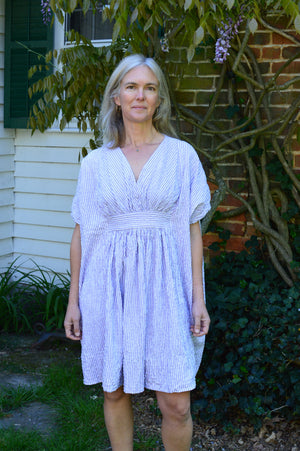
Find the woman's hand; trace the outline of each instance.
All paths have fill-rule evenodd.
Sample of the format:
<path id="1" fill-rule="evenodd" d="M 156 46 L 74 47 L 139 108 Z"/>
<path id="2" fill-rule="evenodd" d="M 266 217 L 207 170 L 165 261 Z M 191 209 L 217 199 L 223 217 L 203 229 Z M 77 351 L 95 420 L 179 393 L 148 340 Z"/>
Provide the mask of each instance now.
<path id="1" fill-rule="evenodd" d="M 192 312 L 194 323 L 191 327 L 191 331 L 193 335 L 193 336 L 198 337 L 204 336 L 208 333 L 210 322 L 210 318 L 206 308 L 205 304 L 202 300 L 201 302 L 193 302 L 192 311 Z"/>
<path id="2" fill-rule="evenodd" d="M 67 310 L 65 317 L 64 324 L 65 331 L 67 339 L 68 338 L 74 340 L 81 340 L 82 336 L 81 331 L 81 324 L 80 326 L 81 315 L 79 307 L 77 304 L 69 304 Z"/>

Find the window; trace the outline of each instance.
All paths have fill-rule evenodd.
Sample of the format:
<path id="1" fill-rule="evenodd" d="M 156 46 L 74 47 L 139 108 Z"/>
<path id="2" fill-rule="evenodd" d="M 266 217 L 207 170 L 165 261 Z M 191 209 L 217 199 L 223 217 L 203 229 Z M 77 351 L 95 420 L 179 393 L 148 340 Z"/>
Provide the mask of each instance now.
<path id="1" fill-rule="evenodd" d="M 31 106 L 37 101 L 37 96 L 29 100 L 28 91 L 29 86 L 41 78 L 47 75 L 46 70 L 36 73 L 32 79 L 28 80 L 28 71 L 30 67 L 37 64 L 42 64 L 37 55 L 45 55 L 48 51 L 52 49 L 53 41 L 52 37 L 53 31 L 49 26 L 43 24 L 41 10 L 41 4 L 40 0 L 6 0 L 5 7 L 5 63 L 4 86 L 4 126 L 8 128 L 27 128 L 27 123 Z"/>
<path id="2" fill-rule="evenodd" d="M 113 31 L 113 23 L 108 20 L 103 22 L 103 18 L 102 14 L 103 10 L 106 6 L 99 6 L 94 15 L 92 8 L 89 9 L 86 14 L 83 13 L 82 8 L 76 8 L 73 13 L 67 16 L 65 22 L 65 28 L 66 32 L 73 29 L 79 33 L 92 41 L 97 44 L 104 45 L 111 42 L 111 39 Z M 69 44 L 66 41 L 65 44 Z"/>

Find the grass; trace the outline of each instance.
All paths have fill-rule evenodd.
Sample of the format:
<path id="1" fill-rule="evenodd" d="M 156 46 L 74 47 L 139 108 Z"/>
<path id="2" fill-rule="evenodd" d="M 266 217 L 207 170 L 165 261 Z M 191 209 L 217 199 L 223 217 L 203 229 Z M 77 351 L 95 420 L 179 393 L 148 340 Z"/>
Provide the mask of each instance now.
<path id="1" fill-rule="evenodd" d="M 83 450 L 90 451 L 103 450 L 109 447 L 109 444 L 105 427 L 102 407 L 103 399 L 99 388 L 83 386 L 79 362 L 74 361 L 72 366 L 67 362 L 56 363 L 51 365 L 44 374 L 42 386 L 20 387 L 2 389 L 0 397 L 0 417 L 10 414 L 14 410 L 36 401 L 45 403 L 54 408 L 57 414 L 55 431 L 51 435 L 47 436 L 37 432 L 16 431 L 14 427 L 0 431 L 0 449 L 13 451 L 24 450 L 70 450 L 79 451 Z"/>
<path id="2" fill-rule="evenodd" d="M 11 414 L 17 409 L 27 406 L 31 403 L 36 402 L 47 404 L 50 408 L 56 412 L 55 425 L 53 432 L 46 434 L 35 431 L 22 430 L 11 427 L 6 429 L 0 429 L 0 449 L 4 451 L 86 451 L 100 451 L 109 450 L 110 446 L 104 422 L 103 407 L 103 396 L 100 386 L 83 386 L 78 350 L 65 350 L 64 345 L 58 345 L 57 351 L 30 351 L 24 364 L 24 350 L 26 346 L 16 345 L 16 352 L 8 352 L 6 359 L 5 371 L 11 370 L 15 373 L 22 374 L 38 370 L 40 376 L 42 372 L 42 386 L 20 386 L 16 388 L 2 388 L 0 392 L 0 419 Z M 160 442 L 160 437 L 154 435 L 148 436 L 136 430 L 134 450 L 155 450 Z M 0 335 L 0 345 L 6 350 L 5 343 L 9 342 L 9 334 L 4 341 L 5 334 Z M 40 368 L 36 367 L 36 361 L 31 362 L 34 354 L 34 359 L 40 358 Z M 45 355 L 49 356 L 49 365 L 45 365 Z"/>

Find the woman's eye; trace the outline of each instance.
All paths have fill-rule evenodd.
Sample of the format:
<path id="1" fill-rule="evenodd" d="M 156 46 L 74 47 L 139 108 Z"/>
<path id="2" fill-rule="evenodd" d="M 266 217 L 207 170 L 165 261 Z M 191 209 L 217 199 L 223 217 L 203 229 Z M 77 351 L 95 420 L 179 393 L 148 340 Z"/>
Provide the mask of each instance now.
<path id="1" fill-rule="evenodd" d="M 127 89 L 131 90 L 134 89 L 134 85 L 129 85 L 128 84 Z"/>
<path id="2" fill-rule="evenodd" d="M 155 91 L 155 87 L 151 86 L 150 87 L 149 85 L 148 90 L 153 91 Z"/>

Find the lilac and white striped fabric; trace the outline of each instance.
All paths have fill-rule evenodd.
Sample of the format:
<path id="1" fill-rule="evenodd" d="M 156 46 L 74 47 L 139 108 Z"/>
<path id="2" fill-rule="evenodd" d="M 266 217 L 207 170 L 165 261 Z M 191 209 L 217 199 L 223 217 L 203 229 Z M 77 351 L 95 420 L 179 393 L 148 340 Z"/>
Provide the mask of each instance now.
<path id="1" fill-rule="evenodd" d="M 190 246 L 189 225 L 200 220 L 210 210 L 210 194 L 203 169 L 195 150 L 185 142 L 166 136 L 144 166 L 137 181 L 127 159 L 120 148 L 111 149 L 104 147 L 94 150 L 83 160 L 72 208 L 72 215 L 75 222 L 80 224 L 82 252 L 80 280 L 80 306 L 82 317 L 82 365 L 85 384 L 95 384 L 101 382 L 105 391 L 112 392 L 122 385 L 126 393 L 140 393 L 146 388 L 167 392 L 181 392 L 195 388 L 195 377 L 201 361 L 205 338 L 193 338 L 190 333 L 192 294 L 191 252 Z"/>

